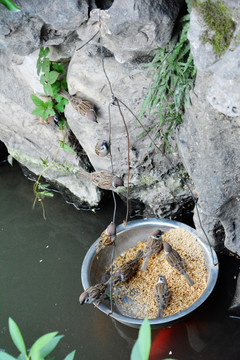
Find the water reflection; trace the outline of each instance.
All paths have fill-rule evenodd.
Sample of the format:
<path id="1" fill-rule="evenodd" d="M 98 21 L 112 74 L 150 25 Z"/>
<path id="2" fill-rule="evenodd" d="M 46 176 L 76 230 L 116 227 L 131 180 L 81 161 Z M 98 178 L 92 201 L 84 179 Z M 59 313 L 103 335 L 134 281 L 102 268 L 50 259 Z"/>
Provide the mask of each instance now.
<path id="1" fill-rule="evenodd" d="M 42 217 L 41 206 L 32 211 L 33 196 L 32 183 L 25 178 L 16 164 L 12 167 L 7 164 L 0 164 L 0 225 L 1 247 L 0 257 L 1 265 L 1 284 L 0 305 L 1 309 L 0 346 L 13 355 L 18 355 L 8 333 L 8 317 L 11 316 L 21 328 L 28 347 L 42 334 L 55 330 L 64 335 L 55 353 L 56 359 L 61 359 L 72 350 L 77 349 L 76 359 L 86 360 L 95 359 L 129 359 L 132 347 L 139 331 L 118 323 L 91 305 L 79 306 L 78 297 L 82 291 L 81 278 L 81 265 L 87 250 L 109 223 L 112 215 L 112 204 L 107 205 L 96 213 L 76 210 L 73 206 L 66 204 L 59 194 L 55 194 L 54 198 L 45 200 L 47 218 L 46 222 Z M 239 359 L 240 351 L 240 323 L 228 318 L 227 309 L 231 302 L 233 289 L 231 281 L 239 266 L 237 259 L 230 259 L 223 256 L 220 261 L 220 271 L 218 284 L 211 296 L 192 316 L 170 328 L 152 330 L 152 347 L 150 360 L 169 358 L 185 360 L 214 360 Z M 119 201 L 116 222 L 120 224 L 125 217 L 125 209 Z"/>

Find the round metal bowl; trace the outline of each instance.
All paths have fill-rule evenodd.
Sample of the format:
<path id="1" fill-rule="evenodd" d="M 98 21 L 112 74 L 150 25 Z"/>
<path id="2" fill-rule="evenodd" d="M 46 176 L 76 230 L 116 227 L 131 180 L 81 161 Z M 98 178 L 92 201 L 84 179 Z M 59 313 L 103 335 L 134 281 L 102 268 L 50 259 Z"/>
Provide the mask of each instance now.
<path id="1" fill-rule="evenodd" d="M 173 315 L 158 319 L 150 319 L 149 321 L 152 328 L 157 328 L 171 325 L 180 320 L 200 306 L 210 295 L 216 283 L 218 275 L 218 260 L 215 251 L 203 242 L 198 236 L 194 229 L 180 222 L 164 219 L 146 219 L 128 222 L 127 226 L 121 225 L 117 226 L 117 237 L 115 251 L 115 258 L 126 250 L 137 245 L 138 241 L 145 241 L 148 237 L 150 233 L 156 229 L 160 229 L 165 232 L 171 229 L 182 228 L 195 236 L 204 253 L 206 269 L 208 274 L 207 285 L 206 289 L 196 302 L 186 309 Z M 112 250 L 112 247 L 108 247 L 101 251 L 97 257 L 94 245 L 98 242 L 98 238 L 95 243 L 91 246 L 86 255 L 83 262 L 81 272 L 81 277 L 84 290 L 91 286 L 103 281 L 106 281 L 105 274 L 106 267 L 110 266 Z M 120 307 L 113 306 L 113 312 L 111 313 L 108 300 L 102 300 L 101 304 L 98 307 L 98 309 L 120 322 L 128 326 L 138 328 L 142 324 L 143 320 L 130 317 L 123 315 Z"/>

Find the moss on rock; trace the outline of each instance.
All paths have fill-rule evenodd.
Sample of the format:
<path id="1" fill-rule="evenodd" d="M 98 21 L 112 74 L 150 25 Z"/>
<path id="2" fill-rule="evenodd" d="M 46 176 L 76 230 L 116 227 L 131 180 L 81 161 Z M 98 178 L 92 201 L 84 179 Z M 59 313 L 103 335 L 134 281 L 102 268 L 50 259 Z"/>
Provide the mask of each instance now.
<path id="1" fill-rule="evenodd" d="M 209 43 L 211 44 L 216 55 L 219 56 L 225 53 L 229 46 L 233 36 L 236 27 L 236 23 L 232 19 L 229 10 L 226 5 L 219 1 L 205 0 L 207 1 L 202 2 L 198 0 L 191 0 L 191 6 L 199 9 L 202 15 L 204 21 L 209 28 L 203 33 L 202 39 L 203 43 Z"/>

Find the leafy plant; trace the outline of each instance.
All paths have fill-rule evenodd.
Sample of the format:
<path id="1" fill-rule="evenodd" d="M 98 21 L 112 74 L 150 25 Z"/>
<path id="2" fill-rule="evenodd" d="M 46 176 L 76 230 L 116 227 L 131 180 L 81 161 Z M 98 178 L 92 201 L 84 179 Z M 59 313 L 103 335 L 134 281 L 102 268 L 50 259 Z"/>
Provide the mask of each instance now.
<path id="1" fill-rule="evenodd" d="M 40 77 L 40 82 L 43 86 L 44 92 L 49 99 L 45 102 L 34 94 L 31 94 L 31 98 L 36 107 L 32 112 L 34 114 L 41 117 L 47 124 L 49 117 L 54 117 L 54 122 L 56 121 L 59 128 L 63 134 L 63 140 L 59 140 L 59 146 L 53 159 L 49 164 L 47 159 L 40 159 L 45 167 L 34 184 L 33 188 L 35 196 L 33 207 L 34 208 L 37 200 L 39 201 L 42 207 L 44 220 L 46 218 L 44 206 L 42 200 L 46 197 L 53 197 L 53 193 L 48 190 L 49 184 L 40 184 L 41 177 L 54 163 L 60 148 L 61 148 L 65 151 L 75 152 L 65 141 L 65 137 L 63 130 L 69 127 L 64 114 L 65 106 L 68 102 L 68 100 L 57 94 L 61 88 L 67 90 L 66 71 L 64 65 L 58 62 L 53 62 L 47 57 L 49 53 L 49 48 L 40 48 L 39 54 L 36 66 L 37 68 L 37 73 Z"/>
<path id="2" fill-rule="evenodd" d="M 144 319 L 139 331 L 138 338 L 133 347 L 131 355 L 131 360 L 148 360 L 150 352 L 151 344 L 151 328 L 148 319 Z"/>
<path id="3" fill-rule="evenodd" d="M 171 153 L 168 137 L 173 131 L 182 121 L 182 116 L 186 109 L 190 104 L 190 91 L 193 87 L 196 73 L 196 67 L 194 66 L 193 57 L 190 50 L 190 45 L 187 38 L 187 34 L 189 27 L 190 16 L 188 14 L 180 19 L 176 32 L 167 46 L 157 49 L 154 59 L 148 66 L 152 74 L 152 82 L 144 101 L 139 116 L 140 120 L 147 110 L 151 113 L 158 114 L 159 118 L 158 122 L 153 127 L 148 129 L 149 132 L 153 130 L 157 132 L 157 137 L 162 136 L 165 144 Z M 144 131 L 140 136 L 145 135 Z"/>
<path id="4" fill-rule="evenodd" d="M 68 104 L 68 100 L 57 94 L 61 88 L 67 90 L 66 76 L 63 76 L 66 72 L 64 65 L 60 63 L 56 62 L 52 62 L 47 56 L 49 53 L 49 48 L 41 48 L 39 52 L 37 63 L 37 74 L 40 75 L 40 82 L 43 86 L 44 91 L 46 95 L 52 99 L 44 103 L 40 98 L 32 94 L 31 97 L 32 100 L 36 106 L 32 113 L 36 115 L 41 116 L 43 120 L 47 120 L 50 115 L 59 114 L 61 118 L 65 119 L 64 114 L 65 105 Z"/>
<path id="5" fill-rule="evenodd" d="M 61 339 L 62 339 L 63 335 L 58 335 L 57 336 L 58 332 L 52 332 L 44 335 L 37 339 L 31 347 L 29 351 L 27 352 L 26 346 L 24 342 L 23 337 L 18 326 L 13 319 L 9 318 L 9 331 L 13 342 L 17 348 L 20 353 L 18 357 L 16 358 L 3 351 L 0 351 L 0 359 L 3 360 L 44 360 L 56 347 Z M 75 350 L 66 356 L 64 360 L 73 360 L 75 355 Z M 55 358 L 50 358 L 53 359 Z"/>
<path id="6" fill-rule="evenodd" d="M 1 2 L 9 11 L 16 12 L 20 11 L 20 8 L 10 0 L 0 0 L 0 4 Z"/>

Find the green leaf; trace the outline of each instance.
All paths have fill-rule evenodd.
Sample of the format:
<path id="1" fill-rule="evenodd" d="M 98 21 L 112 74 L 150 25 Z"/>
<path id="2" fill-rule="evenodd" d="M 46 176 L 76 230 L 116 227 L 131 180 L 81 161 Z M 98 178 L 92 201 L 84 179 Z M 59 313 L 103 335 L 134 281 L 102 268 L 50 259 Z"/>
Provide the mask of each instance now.
<path id="1" fill-rule="evenodd" d="M 32 114 L 36 115 L 41 116 L 43 117 L 44 111 L 44 109 L 40 108 L 35 108 L 32 112 Z M 45 118 L 44 120 L 46 120 Z"/>
<path id="2" fill-rule="evenodd" d="M 45 166 L 48 166 L 47 159 L 48 161 L 48 156 L 45 160 L 40 157 L 40 158 L 42 162 Z"/>
<path id="3" fill-rule="evenodd" d="M 58 93 L 61 88 L 61 82 L 57 80 L 56 82 L 51 85 L 52 87 L 54 97 L 57 102 L 57 98 L 61 98 L 60 97 L 58 94 Z"/>
<path id="4" fill-rule="evenodd" d="M 46 84 L 46 83 L 48 79 L 45 74 L 42 74 L 40 77 L 40 82 L 42 85 Z"/>
<path id="5" fill-rule="evenodd" d="M 64 359 L 65 360 L 73 360 L 75 355 L 75 351 L 76 353 L 75 349 L 74 351 L 67 355 Z"/>
<path id="6" fill-rule="evenodd" d="M 50 115 L 54 115 L 55 113 L 55 111 L 51 108 L 46 108 L 43 112 L 42 117 L 45 121 Z"/>
<path id="7" fill-rule="evenodd" d="M 76 152 L 68 145 L 63 141 L 58 142 L 60 143 L 60 147 L 65 151 L 68 151 L 74 153 Z"/>
<path id="8" fill-rule="evenodd" d="M 45 49 L 41 48 L 43 49 L 42 53 L 43 55 L 42 56 L 46 57 L 50 51 L 50 50 L 47 46 Z"/>
<path id="9" fill-rule="evenodd" d="M 38 189 L 43 190 L 44 190 L 50 186 L 49 184 L 38 184 Z"/>
<path id="10" fill-rule="evenodd" d="M 65 68 L 63 64 L 56 63 L 52 63 L 52 69 L 57 71 L 58 72 L 62 74 L 66 72 Z"/>
<path id="11" fill-rule="evenodd" d="M 42 192 L 37 192 L 38 196 L 42 199 L 45 197 L 52 197 L 50 198 L 54 197 L 54 194 L 48 191 L 40 191 Z"/>
<path id="12" fill-rule="evenodd" d="M 59 96 L 60 99 L 61 97 L 61 99 L 55 107 L 55 108 L 58 112 L 63 113 L 65 109 L 65 107 L 69 102 L 68 100 L 64 98 Z"/>
<path id="13" fill-rule="evenodd" d="M 33 94 L 30 95 L 30 96 L 33 102 L 36 106 L 40 108 L 40 107 L 44 108 L 45 106 L 44 100 L 43 102 L 40 98 L 39 98 Z"/>
<path id="14" fill-rule="evenodd" d="M 148 319 L 145 319 L 142 324 L 140 328 L 138 338 L 132 350 L 131 356 L 131 360 L 148 360 L 150 352 L 151 344 L 151 330 L 150 325 Z"/>
<path id="15" fill-rule="evenodd" d="M 1 2 L 9 11 L 16 12 L 21 11 L 21 9 L 10 0 L 0 0 L 0 4 Z"/>
<path id="16" fill-rule="evenodd" d="M 45 346 L 56 336 L 58 332 L 52 332 L 47 334 L 46 334 L 42 336 L 38 339 L 35 342 L 32 346 L 28 355 L 28 357 L 31 357 L 38 356 L 39 353 L 41 349 Z"/>
<path id="17" fill-rule="evenodd" d="M 42 69 L 43 73 L 48 74 L 50 70 L 50 62 L 49 58 L 44 58 L 43 62 L 42 63 Z"/>
<path id="18" fill-rule="evenodd" d="M 15 360 L 18 359 L 10 355 L 3 351 L 0 351 L 0 359 L 3 360 Z"/>
<path id="19" fill-rule="evenodd" d="M 17 325 L 12 318 L 9 318 L 9 331 L 12 339 L 15 345 L 20 352 L 27 356 L 25 344 L 21 333 L 20 330 Z"/>
<path id="20" fill-rule="evenodd" d="M 48 75 L 49 83 L 52 84 L 56 81 L 59 75 L 59 72 L 55 71 L 50 71 Z"/>
<path id="21" fill-rule="evenodd" d="M 53 351 L 59 342 L 64 336 L 65 335 L 59 335 L 50 340 L 50 342 L 41 349 L 40 352 L 41 357 L 45 358 L 48 355 Z"/>
<path id="22" fill-rule="evenodd" d="M 44 91 L 47 96 L 49 96 L 53 97 L 53 90 L 51 84 L 47 83 L 44 83 L 43 86 Z"/>

